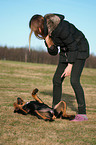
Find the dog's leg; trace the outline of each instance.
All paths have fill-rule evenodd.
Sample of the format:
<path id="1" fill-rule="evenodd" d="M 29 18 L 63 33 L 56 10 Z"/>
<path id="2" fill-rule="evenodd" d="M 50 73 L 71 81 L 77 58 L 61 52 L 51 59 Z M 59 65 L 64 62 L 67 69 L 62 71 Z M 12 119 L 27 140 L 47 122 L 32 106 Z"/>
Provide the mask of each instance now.
<path id="1" fill-rule="evenodd" d="M 55 110 L 59 113 L 57 114 L 61 113 L 62 114 L 60 118 L 65 119 L 70 119 L 70 120 L 74 118 L 76 116 L 74 115 L 68 115 L 66 112 L 66 103 L 64 101 L 60 101 L 54 108 L 55 109 L 57 109 Z"/>
<path id="2" fill-rule="evenodd" d="M 36 110 L 35 109 L 36 114 L 40 117 L 46 121 L 49 120 L 50 121 L 52 121 L 57 118 L 55 116 L 54 114 L 52 118 L 50 118 L 42 115 Z"/>
<path id="3" fill-rule="evenodd" d="M 75 118 L 75 115 L 71 115 L 65 114 L 63 117 L 63 114 L 61 118 L 63 119 L 67 119 L 71 120 Z"/>
<path id="4" fill-rule="evenodd" d="M 36 114 L 45 120 L 49 120 L 51 118 L 48 118 L 42 115 L 36 110 L 35 109 Z"/>
<path id="5" fill-rule="evenodd" d="M 64 105 L 64 107 L 62 109 L 63 113 L 62 116 L 66 115 L 66 103 L 63 101 L 62 101 Z"/>
<path id="6" fill-rule="evenodd" d="M 68 115 L 66 112 L 66 104 L 63 100 L 64 105 L 63 114 L 62 115 L 62 119 L 66 118 L 64 119 L 70 119 L 70 120 L 75 118 L 75 115 Z"/>
<path id="7" fill-rule="evenodd" d="M 56 110 L 59 115 L 61 112 L 62 116 L 65 116 L 66 112 L 66 103 L 64 101 L 60 101 L 54 108 L 54 110 Z"/>
<path id="8" fill-rule="evenodd" d="M 32 95 L 33 98 L 40 103 L 44 103 L 43 102 L 37 95 L 38 89 L 37 88 L 33 90 Z"/>

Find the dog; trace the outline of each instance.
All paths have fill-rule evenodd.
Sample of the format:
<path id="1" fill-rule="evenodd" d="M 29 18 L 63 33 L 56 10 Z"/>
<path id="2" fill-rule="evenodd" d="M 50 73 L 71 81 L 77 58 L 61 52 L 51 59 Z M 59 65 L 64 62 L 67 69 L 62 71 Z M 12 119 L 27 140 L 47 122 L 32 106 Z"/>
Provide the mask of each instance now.
<path id="1" fill-rule="evenodd" d="M 40 119 L 42 119 L 46 121 L 54 121 L 56 118 L 67 119 L 71 120 L 75 118 L 75 115 L 70 115 L 66 114 L 66 103 L 63 101 L 61 101 L 53 108 L 50 107 L 46 104 L 37 96 L 38 90 L 39 89 L 35 88 L 32 93 L 32 97 L 36 100 L 35 101 L 31 101 L 26 103 L 26 102 L 23 101 L 23 99 L 18 97 L 17 100 L 18 101 L 13 104 L 14 108 L 14 113 L 19 113 L 25 115 L 29 114 L 37 116 Z"/>

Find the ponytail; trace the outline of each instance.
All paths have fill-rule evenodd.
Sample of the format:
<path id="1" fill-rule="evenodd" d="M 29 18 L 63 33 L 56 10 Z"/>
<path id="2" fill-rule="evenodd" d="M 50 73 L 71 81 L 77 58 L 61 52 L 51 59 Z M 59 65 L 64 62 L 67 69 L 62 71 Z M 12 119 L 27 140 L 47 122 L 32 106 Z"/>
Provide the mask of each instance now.
<path id="1" fill-rule="evenodd" d="M 30 49 L 31 37 L 33 30 L 31 28 L 31 31 L 29 35 L 29 51 L 30 53 Z"/>

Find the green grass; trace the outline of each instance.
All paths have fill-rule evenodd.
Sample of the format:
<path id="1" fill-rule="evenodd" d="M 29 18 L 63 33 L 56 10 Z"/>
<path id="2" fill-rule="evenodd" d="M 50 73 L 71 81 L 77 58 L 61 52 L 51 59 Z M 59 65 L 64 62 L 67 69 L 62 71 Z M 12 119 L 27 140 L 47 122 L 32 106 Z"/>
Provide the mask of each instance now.
<path id="1" fill-rule="evenodd" d="M 0 118 L 1 116 L 0 123 L 1 127 L 0 128 L 0 145 L 74 145 L 95 145 L 96 143 L 96 69 L 92 69 L 84 68 L 81 79 L 81 82 L 84 89 L 86 100 L 88 121 L 82 122 L 71 122 L 67 120 L 63 120 L 57 119 L 53 122 L 46 122 L 35 117 L 30 115 L 25 116 L 19 114 L 13 113 L 14 108 L 13 107 L 13 103 L 16 102 L 16 98 L 18 97 L 22 97 L 26 102 L 32 100 L 31 93 L 34 88 L 38 88 L 39 90 L 38 96 L 46 103 L 51 106 L 52 102 L 52 78 L 56 69 L 56 66 L 54 65 L 36 64 L 19 62 L 5 61 L 0 61 Z M 71 78 L 67 77 L 64 82 L 63 85 L 63 91 L 62 100 L 66 101 L 67 105 L 67 113 L 70 114 L 76 114 L 77 109 L 77 105 L 73 90 L 70 84 L 70 79 Z"/>

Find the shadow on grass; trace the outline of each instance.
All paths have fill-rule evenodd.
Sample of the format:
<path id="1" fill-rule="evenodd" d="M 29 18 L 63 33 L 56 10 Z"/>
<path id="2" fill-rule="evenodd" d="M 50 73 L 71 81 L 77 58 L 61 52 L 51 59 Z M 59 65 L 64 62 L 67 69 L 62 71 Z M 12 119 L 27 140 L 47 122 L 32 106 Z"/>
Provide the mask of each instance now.
<path id="1" fill-rule="evenodd" d="M 74 106 L 75 98 L 74 96 L 69 94 L 64 94 L 63 92 L 61 100 L 65 101 L 67 106 L 68 107 L 73 111 L 77 111 L 77 108 Z M 52 95 L 52 91 L 46 90 L 44 93 L 43 91 L 41 92 L 40 93 L 46 96 L 47 95 L 52 97 L 53 93 Z"/>

